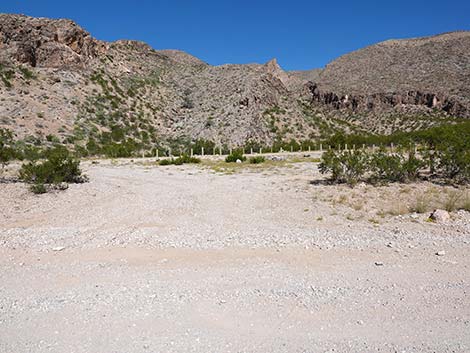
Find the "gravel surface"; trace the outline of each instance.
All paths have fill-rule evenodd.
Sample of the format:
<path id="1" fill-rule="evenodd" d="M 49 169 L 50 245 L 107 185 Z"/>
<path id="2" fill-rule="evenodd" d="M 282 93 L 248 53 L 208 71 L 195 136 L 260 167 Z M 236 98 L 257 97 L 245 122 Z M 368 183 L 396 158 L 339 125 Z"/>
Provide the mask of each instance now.
<path id="1" fill-rule="evenodd" d="M 426 184 L 372 188 L 360 186 L 354 189 L 322 184 L 314 163 L 296 163 L 253 170 L 248 167 L 233 174 L 216 173 L 208 166 L 157 167 L 132 163 L 102 161 L 97 165 L 84 166 L 91 182 L 72 186 L 67 191 L 37 196 L 30 193 L 22 183 L 0 185 L 0 352 L 349 352 L 470 352 L 470 313 L 469 282 L 470 214 L 464 211 L 452 212 L 450 223 L 442 224 L 427 221 L 427 215 L 412 214 L 378 217 L 380 204 L 390 204 L 400 195 L 411 198 L 421 189 L 432 187 Z M 347 195 L 348 202 L 336 202 L 342 195 Z M 353 206 L 359 201 L 364 207 Z"/>

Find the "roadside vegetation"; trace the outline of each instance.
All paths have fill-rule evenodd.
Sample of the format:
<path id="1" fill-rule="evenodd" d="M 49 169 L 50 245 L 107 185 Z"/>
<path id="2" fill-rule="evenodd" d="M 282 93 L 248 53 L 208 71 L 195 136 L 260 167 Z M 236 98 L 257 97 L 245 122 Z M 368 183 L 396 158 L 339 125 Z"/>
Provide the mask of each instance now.
<path id="1" fill-rule="evenodd" d="M 226 163 L 240 163 L 246 161 L 246 158 L 241 150 L 236 150 L 226 157 L 225 160 Z"/>
<path id="2" fill-rule="evenodd" d="M 260 152 L 297 151 L 318 150 L 321 145 L 325 151 L 319 166 L 321 172 L 330 176 L 332 181 L 352 185 L 362 181 L 374 184 L 384 184 L 392 182 L 409 182 L 419 180 L 432 180 L 449 184 L 462 184 L 470 182 L 470 122 L 463 122 L 456 124 L 448 124 L 424 130 L 406 133 L 398 133 L 387 136 L 369 135 L 335 135 L 321 142 L 313 141 L 275 143 L 268 148 L 251 141 L 244 146 L 232 151 L 227 146 L 217 147 L 214 142 L 200 139 L 192 142 L 184 138 L 168 141 L 142 154 L 141 145 L 126 137 L 126 132 L 116 126 L 106 133 L 108 143 L 103 144 L 90 138 L 85 146 L 68 149 L 67 141 L 53 135 L 48 135 L 46 141 L 31 136 L 19 141 L 14 139 L 11 132 L 0 128 L 0 163 L 2 172 L 11 160 L 16 159 L 25 162 L 21 172 L 21 179 L 34 185 L 37 190 L 44 190 L 40 185 L 56 185 L 62 183 L 79 182 L 79 158 L 86 156 L 104 156 L 114 158 L 136 156 L 159 156 L 171 155 L 171 151 L 181 154 L 181 157 L 163 159 L 159 161 L 160 165 L 179 165 L 187 163 L 199 163 L 200 159 L 189 155 L 188 150 L 196 155 L 229 154 L 225 159 L 225 163 L 240 163 L 257 164 L 268 163 Z M 54 170 L 58 174 L 50 174 Z"/>
<path id="3" fill-rule="evenodd" d="M 50 189 L 57 189 L 61 190 L 67 188 L 69 183 L 82 183 L 87 181 L 88 179 L 82 172 L 80 168 L 80 161 L 72 156 L 68 150 L 62 147 L 57 147 L 48 151 L 45 160 L 38 162 L 31 162 L 23 164 L 19 172 L 19 179 L 31 184 L 30 190 L 38 194 L 47 192 Z"/>
<path id="4" fill-rule="evenodd" d="M 200 158 L 193 157 L 186 155 L 182 155 L 182 156 L 175 158 L 163 159 L 158 162 L 158 164 L 162 166 L 171 165 L 193 164 L 197 164 L 201 162 Z"/>
<path id="5" fill-rule="evenodd" d="M 470 151 L 469 147 L 461 148 L 453 144 L 437 146 L 432 150 L 424 150 L 419 154 L 413 149 L 404 149 L 393 152 L 389 152 L 384 149 L 378 151 L 362 150 L 349 150 L 345 151 L 329 150 L 323 154 L 319 167 L 321 174 L 329 174 L 332 181 L 339 183 L 346 183 L 353 186 L 361 181 L 375 184 L 395 182 L 405 183 L 420 180 L 435 180 L 449 184 L 462 184 L 470 182 Z"/>

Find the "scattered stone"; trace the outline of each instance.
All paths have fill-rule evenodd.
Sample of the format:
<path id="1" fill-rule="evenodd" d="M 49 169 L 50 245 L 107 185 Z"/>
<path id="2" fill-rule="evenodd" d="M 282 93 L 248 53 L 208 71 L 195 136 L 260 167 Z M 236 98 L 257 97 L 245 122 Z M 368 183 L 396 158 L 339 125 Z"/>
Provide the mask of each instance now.
<path id="1" fill-rule="evenodd" d="M 448 212 L 444 210 L 439 209 L 435 209 L 431 214 L 429 218 L 435 222 L 444 223 L 448 222 L 450 220 L 450 216 Z"/>
<path id="2" fill-rule="evenodd" d="M 58 184 L 55 187 L 56 189 L 61 191 L 66 190 L 70 187 L 69 186 L 68 183 L 64 182 L 62 182 Z"/>
<path id="3" fill-rule="evenodd" d="M 376 266 L 382 266 L 385 264 L 383 262 L 377 261 L 375 263 Z"/>
<path id="4" fill-rule="evenodd" d="M 52 248 L 52 250 L 57 252 L 60 251 L 62 251 L 66 248 L 62 246 L 60 246 Z"/>
<path id="5" fill-rule="evenodd" d="M 435 253 L 437 254 L 435 255 L 440 256 L 444 256 L 446 254 L 445 251 L 439 251 Z"/>

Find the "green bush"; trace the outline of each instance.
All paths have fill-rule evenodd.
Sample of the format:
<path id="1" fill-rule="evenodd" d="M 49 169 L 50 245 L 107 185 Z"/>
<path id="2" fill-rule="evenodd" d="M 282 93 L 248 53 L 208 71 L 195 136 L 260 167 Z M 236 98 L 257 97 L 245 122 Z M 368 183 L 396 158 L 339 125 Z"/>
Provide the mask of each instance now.
<path id="1" fill-rule="evenodd" d="M 402 166 L 402 156 L 398 154 L 388 154 L 384 151 L 380 151 L 375 153 L 371 157 L 370 162 L 371 180 L 376 181 L 396 182 L 404 180 L 404 176 Z"/>
<path id="2" fill-rule="evenodd" d="M 252 164 L 257 164 L 264 163 L 265 161 L 265 157 L 261 156 L 255 156 L 257 157 L 253 157 L 249 158 L 249 163 Z"/>
<path id="3" fill-rule="evenodd" d="M 421 172 L 427 163 L 421 159 L 417 158 L 414 152 L 410 150 L 406 155 L 401 152 L 388 153 L 384 150 L 373 152 L 368 152 L 359 150 L 351 151 L 343 151 L 329 150 L 323 154 L 319 168 L 322 174 L 330 173 L 333 181 L 340 183 L 346 183 L 353 185 L 361 180 L 365 181 L 368 180 L 374 182 L 402 182 L 413 181 L 419 178 Z"/>
<path id="4" fill-rule="evenodd" d="M 319 169 L 322 174 L 331 173 L 331 179 L 336 182 L 341 183 L 346 183 L 353 185 L 363 178 L 369 167 L 369 161 L 370 159 L 368 154 L 360 150 L 350 151 L 341 151 L 329 150 L 323 154 L 319 168 Z"/>
<path id="5" fill-rule="evenodd" d="M 163 159 L 158 162 L 158 164 L 161 166 L 165 166 L 173 164 L 174 159 Z"/>
<path id="6" fill-rule="evenodd" d="M 437 163 L 437 173 L 440 173 L 445 178 L 461 183 L 470 181 L 470 147 L 466 146 L 462 143 L 455 143 L 454 145 L 438 147 L 436 153 L 438 162 Z"/>
<path id="7" fill-rule="evenodd" d="M 246 161 L 246 157 L 243 155 L 242 151 L 237 151 L 239 150 L 235 151 L 234 151 L 229 155 L 225 158 L 225 162 L 230 163 L 234 163 L 238 160 L 240 160 L 242 162 Z"/>
<path id="8" fill-rule="evenodd" d="M 47 189 L 45 185 L 42 183 L 36 183 L 30 186 L 30 191 L 34 193 L 35 194 L 42 194 L 47 193 Z"/>
<path id="9" fill-rule="evenodd" d="M 201 162 L 202 161 L 198 158 L 189 156 L 190 155 L 183 154 L 183 155 L 179 157 L 174 161 L 178 161 L 183 162 L 180 164 L 197 164 Z"/>
<path id="10" fill-rule="evenodd" d="M 15 158 L 16 152 L 15 154 L 15 149 L 13 147 L 13 136 L 11 132 L 11 131 L 4 129 L 0 129 L 0 164 L 2 165 L 2 169 L 7 165 L 9 161 Z"/>
<path id="11" fill-rule="evenodd" d="M 173 165 L 192 164 L 196 164 L 201 162 L 200 158 L 192 157 L 187 155 L 183 155 L 175 159 L 173 158 L 167 159 L 163 159 L 158 162 L 158 164 L 162 166 Z"/>
<path id="12" fill-rule="evenodd" d="M 20 179 L 26 182 L 38 184 L 56 184 L 64 182 L 67 183 L 81 183 L 87 180 L 85 176 L 83 176 L 79 167 L 80 161 L 72 157 L 69 151 L 63 147 L 57 147 L 47 152 L 46 160 L 42 162 L 32 162 L 22 165 L 19 173 Z"/>
<path id="13" fill-rule="evenodd" d="M 405 157 L 402 163 L 402 168 L 405 179 L 405 181 L 414 181 L 418 179 L 420 175 L 421 170 L 426 166 L 425 162 L 417 158 L 415 153 L 413 152 L 415 151 L 410 150 L 407 157 Z"/>

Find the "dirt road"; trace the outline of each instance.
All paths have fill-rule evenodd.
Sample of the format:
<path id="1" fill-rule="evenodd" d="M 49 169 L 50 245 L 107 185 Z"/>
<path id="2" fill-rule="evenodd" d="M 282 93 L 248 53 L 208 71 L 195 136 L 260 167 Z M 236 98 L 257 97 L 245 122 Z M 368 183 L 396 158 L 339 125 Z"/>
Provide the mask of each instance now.
<path id="1" fill-rule="evenodd" d="M 23 184 L 0 184 L 0 352 L 381 352 L 470 352 L 470 214 L 462 211 L 453 213 L 451 224 L 434 224 L 426 221 L 426 215 L 409 214 L 379 217 L 378 205 L 389 202 L 399 194 L 394 186 L 379 189 L 359 188 L 354 190 L 312 182 L 319 178 L 315 163 L 300 163 L 234 173 L 217 173 L 205 166 L 161 167 L 102 163 L 85 167 L 91 183 L 71 186 L 66 192 L 37 196 L 30 194 Z M 355 201 L 338 202 L 343 194 Z M 404 186 L 414 192 L 419 186 Z"/>

